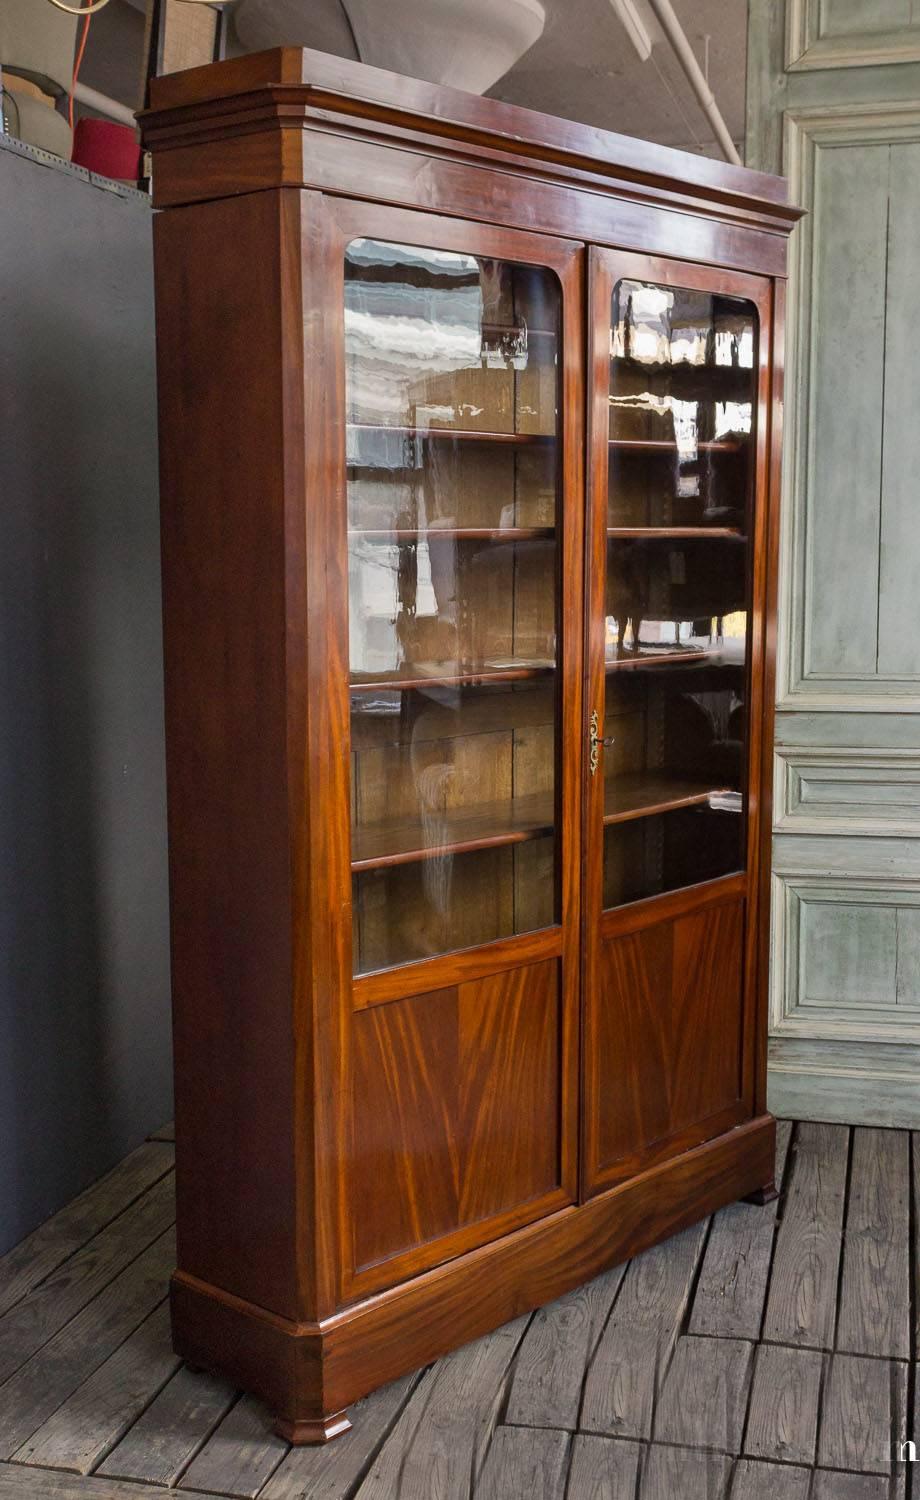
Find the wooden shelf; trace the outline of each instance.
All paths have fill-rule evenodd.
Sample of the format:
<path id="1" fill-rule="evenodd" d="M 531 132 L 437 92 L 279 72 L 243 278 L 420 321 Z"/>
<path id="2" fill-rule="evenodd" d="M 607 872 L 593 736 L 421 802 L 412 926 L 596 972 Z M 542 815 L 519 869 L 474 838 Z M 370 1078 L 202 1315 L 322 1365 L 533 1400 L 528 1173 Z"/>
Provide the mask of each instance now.
<path id="1" fill-rule="evenodd" d="M 612 671 L 701 662 L 711 662 L 721 660 L 724 656 L 724 649 L 713 649 L 695 650 L 689 649 L 655 653 L 639 653 L 617 658 L 608 658 L 605 663 L 605 669 L 608 673 Z"/>
<path id="2" fill-rule="evenodd" d="M 499 683 L 533 679 L 550 675 L 555 671 L 555 663 L 551 661 L 539 662 L 527 662 L 494 668 L 486 666 L 481 669 L 457 673 L 446 672 L 441 664 L 407 664 L 403 675 L 395 676 L 372 674 L 352 674 L 349 685 L 352 692 L 367 692 L 375 690 L 399 690 L 437 686 L 483 686 Z"/>
<path id="3" fill-rule="evenodd" d="M 605 801 L 604 824 L 608 825 L 706 803 L 711 796 L 735 789 L 698 779 L 682 778 L 663 772 L 645 772 L 625 775 L 608 780 L 605 784 Z"/>
<path id="4" fill-rule="evenodd" d="M 348 423 L 347 430 L 351 433 L 400 436 L 430 440 L 457 440 L 463 442 L 501 444 L 520 446 L 552 445 L 556 440 L 555 434 L 480 431 L 451 428 L 437 428 Z"/>
<path id="5" fill-rule="evenodd" d="M 352 870 L 357 872 L 529 841 L 552 833 L 554 825 L 554 801 L 552 793 L 539 793 L 435 814 L 426 828 L 418 818 L 394 818 L 352 830 Z M 680 778 L 662 772 L 629 774 L 606 782 L 604 822 L 605 826 L 706 803 L 710 796 L 734 789 L 697 779 Z M 429 843 L 434 827 L 441 835 L 436 843 Z"/>
<path id="6" fill-rule="evenodd" d="M 448 528 L 435 526 L 424 529 L 348 528 L 348 539 L 361 539 L 384 542 L 429 541 L 435 538 L 442 538 L 463 541 L 492 540 L 496 542 L 551 539 L 556 535 L 553 527 Z"/>
<path id="7" fill-rule="evenodd" d="M 358 871 L 420 861 L 448 854 L 457 854 L 529 841 L 553 832 L 554 802 L 552 794 L 541 793 L 503 800 L 463 809 L 449 810 L 440 815 L 433 814 L 427 829 L 416 819 L 393 819 L 356 829 L 352 833 L 352 871 Z M 442 835 L 435 845 L 426 844 L 435 828 Z"/>
<path id="8" fill-rule="evenodd" d="M 609 447 L 619 452 L 656 453 L 666 454 L 679 452 L 679 446 L 675 440 L 632 439 L 609 438 Z M 716 452 L 735 453 L 742 450 L 742 442 L 730 438 L 729 440 L 703 440 L 696 443 L 696 452 Z"/>
<path id="9" fill-rule="evenodd" d="M 737 528 L 696 526 L 688 527 L 673 526 L 673 527 L 607 527 L 607 539 L 709 539 L 713 538 L 745 541 L 746 537 L 744 532 Z"/>

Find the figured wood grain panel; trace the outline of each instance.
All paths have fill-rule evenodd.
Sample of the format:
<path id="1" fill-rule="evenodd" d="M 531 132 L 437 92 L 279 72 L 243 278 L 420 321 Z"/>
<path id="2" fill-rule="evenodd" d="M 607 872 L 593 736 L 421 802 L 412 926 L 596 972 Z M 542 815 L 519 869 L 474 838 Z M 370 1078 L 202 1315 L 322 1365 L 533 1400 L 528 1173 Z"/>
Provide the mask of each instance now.
<path id="1" fill-rule="evenodd" d="M 907 1359 L 911 1353 L 909 1275 L 909 1138 L 905 1133 L 888 1130 L 857 1128 L 854 1132 L 845 1235 L 837 1337 L 837 1349 L 858 1354 Z"/>
<path id="2" fill-rule="evenodd" d="M 626 1265 L 613 1269 L 535 1313 L 516 1360 L 505 1418 L 506 1422 L 535 1427 L 551 1427 L 576 1431 L 584 1377 L 599 1336 L 626 1272 Z"/>
<path id="3" fill-rule="evenodd" d="M 779 1199 L 763 1206 L 747 1203 L 732 1204 L 715 1214 L 694 1296 L 688 1332 L 693 1334 L 754 1339 L 759 1338 L 770 1273 L 776 1219 Z M 789 1120 L 777 1123 L 776 1184 L 780 1190 L 784 1181 L 792 1128 Z"/>
<path id="4" fill-rule="evenodd" d="M 832 1348 L 835 1330 L 837 1287 L 850 1133 L 846 1127 L 804 1122 L 798 1126 L 792 1169 L 777 1237 L 763 1336 L 770 1341 L 817 1348 Z"/>
<path id="5" fill-rule="evenodd" d="M 658 1442 L 738 1453 L 741 1446 L 753 1351 L 752 1344 L 740 1340 L 700 1338 L 687 1335 L 679 1339 L 661 1390 L 654 1426 L 654 1438 Z"/>
<path id="6" fill-rule="evenodd" d="M 738 899 L 606 941 L 602 952 L 602 994 L 587 1001 L 594 1019 L 586 1106 L 596 1121 L 596 1162 L 587 1164 L 600 1182 L 636 1170 L 651 1148 L 682 1139 L 694 1129 L 740 1105 L 742 1085 L 742 979 L 744 902 Z"/>
<path id="7" fill-rule="evenodd" d="M 616 1305 L 603 1332 L 586 1377 L 579 1426 L 581 1430 L 625 1438 L 650 1439 L 654 1404 L 660 1379 L 666 1370 L 687 1306 L 705 1238 L 706 1226 L 702 1222 L 631 1260 Z"/>
<path id="8" fill-rule="evenodd" d="M 560 1181 L 560 1088 L 558 964 L 551 960 L 363 1011 L 355 1014 L 354 1161 L 351 1186 L 356 1266 L 367 1266 L 481 1221 L 487 1238 L 489 1219 L 537 1200 L 558 1188 Z"/>
<path id="9" fill-rule="evenodd" d="M 780 1462 L 813 1466 L 815 1459 L 819 1403 L 824 1357 L 819 1351 L 764 1344 L 757 1349 L 743 1452 L 753 1456 Z"/>
<path id="10" fill-rule="evenodd" d="M 639 1465 L 643 1450 L 638 1443 L 579 1433 L 573 1443 L 566 1500 L 635 1500 Z"/>
<path id="11" fill-rule="evenodd" d="M 808 391 L 807 570 L 805 582 L 804 675 L 875 674 L 877 669 L 878 571 L 881 484 L 885 323 L 885 280 L 889 152 L 887 144 L 817 148 L 812 229 L 814 250 L 811 352 Z M 846 577 L 846 589 L 835 588 L 835 580 Z"/>
<path id="12" fill-rule="evenodd" d="M 526 1497 L 530 1500 L 557 1500 L 563 1491 L 568 1460 L 570 1439 L 567 1433 L 557 1430 L 501 1427 L 495 1433 L 484 1464 L 476 1491 L 477 1500 L 508 1500 L 512 1496 Z"/>

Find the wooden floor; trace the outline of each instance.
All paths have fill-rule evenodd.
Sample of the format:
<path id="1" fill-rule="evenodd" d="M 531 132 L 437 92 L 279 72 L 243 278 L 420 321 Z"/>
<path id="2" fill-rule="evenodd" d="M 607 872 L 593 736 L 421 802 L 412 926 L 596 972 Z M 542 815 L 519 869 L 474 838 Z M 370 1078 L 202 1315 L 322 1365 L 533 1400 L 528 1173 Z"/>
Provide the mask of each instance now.
<path id="1" fill-rule="evenodd" d="M 170 1349 L 166 1295 L 173 1254 L 172 1148 L 167 1131 L 152 1139 L 0 1261 L 0 1500 L 146 1500 L 172 1492 L 280 1500 L 445 1500 L 472 1496 L 502 1500 L 910 1500 L 915 1467 L 894 1461 L 901 1442 L 920 1426 L 913 1412 L 920 1258 L 912 1196 L 920 1187 L 908 1132 L 804 1124 L 780 1126 L 781 1200 L 766 1208 L 738 1204 L 550 1306 L 377 1393 L 353 1409 L 354 1431 L 323 1449 L 293 1450 L 270 1432 L 263 1407 L 219 1381 L 183 1368 Z"/>

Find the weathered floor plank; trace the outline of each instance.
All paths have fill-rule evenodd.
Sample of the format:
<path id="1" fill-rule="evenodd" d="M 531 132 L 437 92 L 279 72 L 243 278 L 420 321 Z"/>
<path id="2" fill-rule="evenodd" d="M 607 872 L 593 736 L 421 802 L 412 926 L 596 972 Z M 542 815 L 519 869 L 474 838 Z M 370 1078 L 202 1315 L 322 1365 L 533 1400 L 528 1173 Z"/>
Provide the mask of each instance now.
<path id="1" fill-rule="evenodd" d="M 13 1456 L 17 1462 L 90 1473 L 181 1364 L 172 1347 L 168 1301 L 164 1301 L 116 1351 L 57 1409 Z"/>
<path id="2" fill-rule="evenodd" d="M 835 1328 L 838 1272 L 841 1244 L 849 1144 L 849 1127 L 803 1122 L 797 1130 L 790 1178 L 777 1234 L 763 1336 L 772 1342 L 819 1348 L 833 1348 Z"/>
<path id="3" fill-rule="evenodd" d="M 707 1226 L 704 1221 L 635 1258 L 628 1267 L 617 1303 L 600 1339 L 587 1374 L 579 1426 L 582 1431 L 629 1438 L 648 1439 L 651 1435 L 655 1396 L 684 1317 L 705 1240 Z"/>
<path id="4" fill-rule="evenodd" d="M 812 1475 L 810 1469 L 744 1459 L 736 1463 L 729 1500 L 808 1500 Z"/>
<path id="5" fill-rule="evenodd" d="M 866 1476 L 824 1471 L 815 1471 L 811 1500 L 889 1500 L 889 1484 L 887 1480 L 877 1476 Z"/>
<path id="6" fill-rule="evenodd" d="M 780 1209 L 734 1206 L 701 1224 L 564 1298 L 356 1404 L 351 1435 L 326 1447 L 291 1450 L 269 1430 L 266 1410 L 218 1380 L 180 1368 L 169 1342 L 164 1296 L 175 1250 L 156 1213 L 171 1215 L 171 1145 L 152 1141 L 62 1214 L 0 1261 L 0 1344 L 23 1360 L 0 1388 L 0 1500 L 151 1500 L 181 1494 L 249 1500 L 612 1500 L 905 1500 L 909 1467 L 894 1463 L 898 1443 L 913 1430 L 907 1415 L 907 1363 L 919 1248 L 910 1237 L 909 1187 L 920 1188 L 920 1164 L 905 1132 L 803 1125 L 796 1127 Z"/>
<path id="7" fill-rule="evenodd" d="M 164 1297 L 169 1275 L 175 1264 L 175 1235 L 170 1230 L 148 1248 L 0 1388 L 0 1458 L 8 1459 L 77 1388 L 122 1344 Z"/>
<path id="8" fill-rule="evenodd" d="M 655 1440 L 689 1448 L 715 1449 L 732 1454 L 740 1453 L 753 1350 L 753 1345 L 743 1341 L 682 1336 L 678 1341 L 673 1358 L 662 1386 L 654 1429 Z"/>
<path id="9" fill-rule="evenodd" d="M 174 1193 L 172 1179 L 168 1177 L 159 1181 L 63 1265 L 12 1307 L 0 1320 L 0 1383 L 17 1370 L 145 1249 L 172 1224 L 174 1217 Z"/>
<path id="10" fill-rule="evenodd" d="M 509 1424 L 576 1430 L 585 1371 L 627 1269 L 625 1264 L 599 1277 L 537 1312 L 531 1322 L 517 1356 L 505 1420 Z"/>
<path id="11" fill-rule="evenodd" d="M 400 1470 L 399 1500 L 455 1500 L 465 1500 L 473 1478 L 479 1473 L 494 1429 L 505 1390 L 508 1373 L 526 1330 L 529 1318 L 523 1317 L 446 1356 L 435 1366 L 423 1422 L 417 1427 L 409 1443 Z"/>
<path id="12" fill-rule="evenodd" d="M 744 1203 L 730 1205 L 715 1215 L 694 1297 L 689 1333 L 756 1340 L 760 1335 L 771 1265 L 776 1217 L 779 1205 L 778 1200 L 762 1207 Z M 792 1127 L 790 1121 L 779 1121 L 777 1128 L 776 1178 L 778 1187 L 782 1186 L 786 1170 Z"/>
<path id="13" fill-rule="evenodd" d="M 824 1468 L 836 1468 L 847 1472 L 889 1475 L 892 1468 L 894 1421 L 898 1412 L 905 1410 L 907 1365 L 846 1354 L 837 1354 L 831 1358 L 824 1391 L 818 1447 L 818 1463 Z"/>
<path id="14" fill-rule="evenodd" d="M 810 1466 L 815 1464 L 818 1416 L 824 1357 L 819 1351 L 762 1344 L 757 1351 L 744 1446 L 744 1452 L 754 1457 Z"/>
<path id="15" fill-rule="evenodd" d="M 272 1430 L 270 1414 L 264 1404 L 245 1394 L 231 1409 L 190 1465 L 180 1482 L 180 1489 L 202 1490 L 254 1500 L 287 1453 L 289 1445 Z"/>
<path id="16" fill-rule="evenodd" d="M 475 1492 L 478 1500 L 557 1500 L 563 1492 L 571 1438 L 567 1432 L 555 1429 L 538 1429 L 526 1427 L 502 1427 L 497 1429 L 490 1444 Z"/>
<path id="17" fill-rule="evenodd" d="M 853 1353 L 907 1359 L 910 1353 L 909 1193 L 910 1183 L 909 1141 L 906 1133 L 894 1130 L 857 1128 L 854 1133 L 849 1200 L 847 1210 L 837 1343 L 837 1349 Z"/>
<path id="18" fill-rule="evenodd" d="M 635 1500 L 638 1471 L 643 1451 L 641 1445 L 633 1441 L 614 1439 L 593 1435 L 577 1434 L 574 1439 L 565 1500 Z"/>
<path id="19" fill-rule="evenodd" d="M 387 1440 L 379 1451 L 356 1493 L 356 1500 L 394 1500 L 398 1496 L 402 1466 L 415 1434 L 424 1418 L 435 1383 L 437 1366 L 432 1366 L 425 1371 L 402 1410 Z"/>
<path id="20" fill-rule="evenodd" d="M 175 1127 L 174 1122 L 169 1122 L 151 1133 L 152 1134 L 147 1138 L 151 1141 L 162 1142 L 175 1142 Z"/>
<path id="21" fill-rule="evenodd" d="M 168 1146 L 144 1143 L 107 1174 L 0 1258 L 0 1316 L 4 1313 L 85 1245 L 147 1190 L 172 1170 L 175 1152 Z"/>
<path id="22" fill-rule="evenodd" d="M 409 1399 L 420 1377 L 416 1373 L 388 1385 L 355 1404 L 349 1413 L 353 1427 L 345 1439 L 320 1446 L 293 1448 L 261 1492 L 259 1500 L 302 1500 L 306 1495 L 311 1500 L 345 1500 L 371 1463 Z"/>
<path id="23" fill-rule="evenodd" d="M 682 1500 L 722 1500 L 727 1497 L 732 1461 L 728 1456 L 703 1452 L 698 1449 L 684 1449 L 654 1444 L 647 1452 L 639 1493 L 639 1500 Z"/>
<path id="24" fill-rule="evenodd" d="M 176 1491 L 146 1485 L 25 1467 L 0 1462 L 0 1500 L 176 1500 Z M 195 1500 L 225 1500 L 222 1496 L 200 1492 Z"/>
<path id="25" fill-rule="evenodd" d="M 237 1392 L 226 1382 L 204 1372 L 194 1372 L 183 1366 L 165 1386 L 96 1471 L 108 1477 L 129 1479 L 166 1486 L 173 1485 L 235 1401 Z"/>

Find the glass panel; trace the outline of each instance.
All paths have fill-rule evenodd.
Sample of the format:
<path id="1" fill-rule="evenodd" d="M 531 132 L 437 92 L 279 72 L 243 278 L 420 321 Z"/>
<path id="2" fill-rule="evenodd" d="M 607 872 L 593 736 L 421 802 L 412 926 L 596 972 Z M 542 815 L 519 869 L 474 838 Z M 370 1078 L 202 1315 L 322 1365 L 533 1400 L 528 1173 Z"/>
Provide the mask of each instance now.
<path id="1" fill-rule="evenodd" d="M 352 846 L 355 972 L 366 972 L 532 930 L 557 920 L 554 829 L 556 825 L 558 574 L 558 335 L 561 299 L 558 281 L 549 271 L 462 254 L 360 239 L 346 251 L 345 297 L 352 763 Z"/>
<path id="2" fill-rule="evenodd" d="M 614 289 L 611 313 L 609 458 L 606 621 L 604 905 L 608 907 L 729 873 L 743 867 L 747 741 L 748 621 L 758 335 L 756 310 L 747 300 L 625 280 Z"/>

